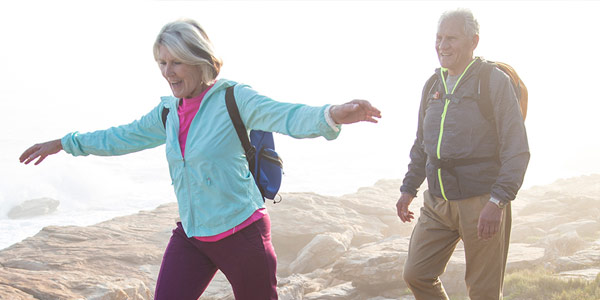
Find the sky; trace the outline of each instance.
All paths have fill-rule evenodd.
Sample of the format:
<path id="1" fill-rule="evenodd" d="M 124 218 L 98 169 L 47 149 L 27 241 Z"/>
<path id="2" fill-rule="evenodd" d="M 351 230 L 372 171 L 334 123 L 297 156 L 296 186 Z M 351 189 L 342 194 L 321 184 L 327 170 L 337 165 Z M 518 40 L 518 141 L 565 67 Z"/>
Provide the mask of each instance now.
<path id="1" fill-rule="evenodd" d="M 381 110 L 383 117 L 378 124 L 345 125 L 339 138 L 331 143 L 321 139 L 297 141 L 283 136 L 276 136 L 277 147 L 284 160 L 284 191 L 313 191 L 326 194 L 345 194 L 384 178 L 401 179 L 406 171 L 409 151 L 415 136 L 417 113 L 422 85 L 438 65 L 434 45 L 438 16 L 446 10 L 461 7 L 471 8 L 480 24 L 480 41 L 474 55 L 512 64 L 529 89 L 529 110 L 526 124 L 532 156 L 524 186 L 550 183 L 557 179 L 600 172 L 598 129 L 599 98 L 594 77 L 599 65 L 597 58 L 600 2 L 589 1 L 181 1 L 4 1 L 0 5 L 0 56 L 3 60 L 0 76 L 0 100 L 3 116 L 0 120 L 0 143 L 4 146 L 0 158 L 0 191 L 5 197 L 32 197 L 45 191 L 23 192 L 30 185 L 53 185 L 56 178 L 69 173 L 91 178 L 114 165 L 130 164 L 130 169 L 143 170 L 144 164 L 160 169 L 158 177 L 168 185 L 163 149 L 155 149 L 123 159 L 72 158 L 63 153 L 50 158 L 37 167 L 19 165 L 17 159 L 21 152 L 34 143 L 59 138 L 71 131 L 85 132 L 130 122 L 151 110 L 157 104 L 161 95 L 170 95 L 169 87 L 161 76 L 152 55 L 152 43 L 163 24 L 182 17 L 196 19 L 206 30 L 224 64 L 220 77 L 246 83 L 262 93 L 280 101 L 305 103 L 311 105 L 337 104 L 356 99 L 366 99 Z M 17 186 L 20 192 L 6 193 L 7 186 Z M 105 181 L 85 183 L 102 185 Z"/>

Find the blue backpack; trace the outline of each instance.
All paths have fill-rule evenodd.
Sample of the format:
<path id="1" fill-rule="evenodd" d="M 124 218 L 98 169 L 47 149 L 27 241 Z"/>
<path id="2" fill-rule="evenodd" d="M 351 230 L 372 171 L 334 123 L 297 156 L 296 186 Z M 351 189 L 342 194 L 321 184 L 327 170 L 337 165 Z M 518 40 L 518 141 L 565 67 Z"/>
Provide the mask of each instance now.
<path id="1" fill-rule="evenodd" d="M 249 139 L 244 125 L 241 119 L 238 108 L 235 102 L 234 91 L 234 86 L 229 86 L 226 91 L 226 104 L 228 112 L 244 149 L 250 170 L 263 197 L 273 200 L 277 194 L 281 184 L 283 169 L 282 161 L 275 149 L 273 135 L 272 133 L 258 130 L 251 130 Z M 273 202 L 277 203 L 281 201 L 281 195 L 279 199 Z"/>
<path id="2" fill-rule="evenodd" d="M 233 92 L 234 86 L 229 86 L 226 91 L 226 104 L 229 115 L 244 149 L 250 170 L 263 197 L 273 200 L 275 204 L 281 201 L 281 195 L 278 200 L 274 200 L 277 194 L 281 184 L 283 172 L 283 167 L 281 159 L 275 150 L 273 137 L 272 133 L 258 130 L 251 130 L 249 140 L 245 126 L 242 121 L 235 100 Z M 161 114 L 163 125 L 166 129 L 166 121 L 169 109 L 164 107 Z"/>

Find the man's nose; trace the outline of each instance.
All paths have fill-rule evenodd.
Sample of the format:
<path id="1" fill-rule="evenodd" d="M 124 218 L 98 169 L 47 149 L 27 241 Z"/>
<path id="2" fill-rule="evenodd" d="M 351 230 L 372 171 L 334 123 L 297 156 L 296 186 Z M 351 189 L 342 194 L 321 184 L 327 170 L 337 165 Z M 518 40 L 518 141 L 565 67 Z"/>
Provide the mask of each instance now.
<path id="1" fill-rule="evenodd" d="M 437 46 L 441 49 L 444 49 L 448 47 L 449 45 L 449 44 L 447 40 L 448 39 L 442 38 L 439 43 L 439 46 Z"/>

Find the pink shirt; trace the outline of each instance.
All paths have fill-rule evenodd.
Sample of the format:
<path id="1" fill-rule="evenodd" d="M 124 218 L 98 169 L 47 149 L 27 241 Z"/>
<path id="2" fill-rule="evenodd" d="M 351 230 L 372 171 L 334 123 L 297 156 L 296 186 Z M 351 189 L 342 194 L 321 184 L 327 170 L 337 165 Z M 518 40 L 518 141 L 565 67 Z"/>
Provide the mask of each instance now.
<path id="1" fill-rule="evenodd" d="M 196 97 L 188 99 L 184 98 L 177 111 L 180 122 L 179 131 L 179 141 L 183 158 L 185 154 L 185 146 L 189 130 L 191 123 L 194 118 L 205 95 L 212 86 L 212 85 Z M 215 242 L 225 238 L 248 226 L 266 215 L 266 208 L 259 208 L 247 219 L 240 224 L 222 233 L 213 236 L 195 237 L 198 240 L 206 242 Z"/>
<path id="2" fill-rule="evenodd" d="M 259 220 L 267 214 L 265 208 L 260 208 L 254 212 L 251 216 L 240 224 L 229 230 L 225 232 L 213 236 L 197 237 L 193 237 L 199 240 L 205 242 L 215 242 L 230 236 L 255 222 Z"/>
<path id="3" fill-rule="evenodd" d="M 185 153 L 185 145 L 187 138 L 188 132 L 192 121 L 196 114 L 203 99 L 206 94 L 212 87 L 212 84 L 204 91 L 199 95 L 193 98 L 188 99 L 184 98 L 183 99 L 178 107 L 177 111 L 179 119 L 179 141 L 181 149 L 182 156 L 184 157 Z"/>

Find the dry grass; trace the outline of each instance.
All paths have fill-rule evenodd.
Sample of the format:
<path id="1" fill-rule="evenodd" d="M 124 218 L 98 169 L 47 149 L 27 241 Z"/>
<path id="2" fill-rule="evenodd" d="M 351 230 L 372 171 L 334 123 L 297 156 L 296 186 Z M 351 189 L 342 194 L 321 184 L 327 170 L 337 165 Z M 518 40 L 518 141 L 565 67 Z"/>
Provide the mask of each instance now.
<path id="1" fill-rule="evenodd" d="M 599 273 L 594 281 L 589 281 L 574 279 L 565 280 L 557 277 L 542 269 L 535 270 L 525 270 L 509 274 L 505 277 L 504 294 L 504 300 L 596 300 L 600 299 L 600 275 Z"/>

